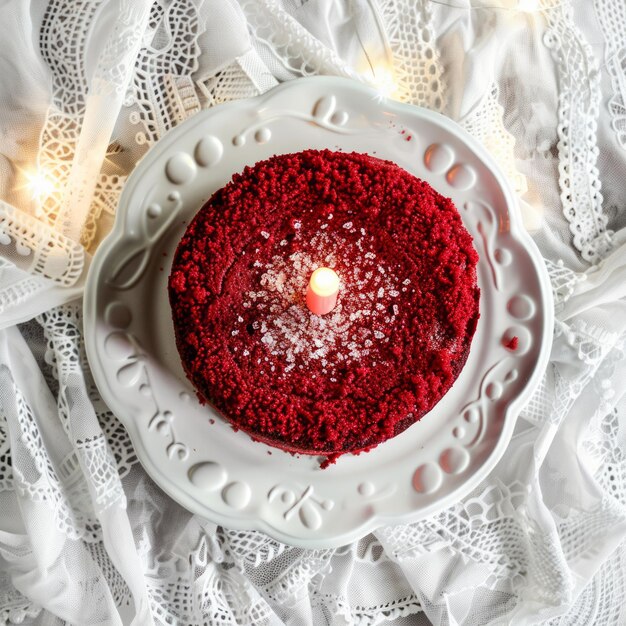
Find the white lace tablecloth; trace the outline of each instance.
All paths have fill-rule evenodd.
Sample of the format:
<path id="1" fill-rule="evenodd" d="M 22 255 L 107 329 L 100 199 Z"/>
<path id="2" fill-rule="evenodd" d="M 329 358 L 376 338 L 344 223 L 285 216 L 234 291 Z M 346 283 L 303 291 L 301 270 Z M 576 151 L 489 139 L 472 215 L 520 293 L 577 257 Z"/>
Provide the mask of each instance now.
<path id="1" fill-rule="evenodd" d="M 620 0 L 7 0 L 0 2 L 0 452 L 0 623 L 102 625 L 195 624 L 468 624 L 626 625 L 626 182 L 626 3 Z M 556 302 L 554 346 L 542 384 L 523 412 L 509 449 L 495 471 L 468 498 L 417 525 L 383 527 L 357 543 L 333 550 L 306 551 L 282 545 L 260 533 L 232 531 L 191 515 L 162 494 L 138 464 L 125 431 L 98 396 L 87 366 L 81 336 L 81 294 L 91 254 L 111 227 L 120 190 L 139 158 L 169 129 L 201 109 L 266 91 L 279 82 L 313 74 L 346 75 L 375 85 L 383 95 L 438 110 L 457 120 L 495 155 L 517 193 L 525 224 L 544 256 Z"/>

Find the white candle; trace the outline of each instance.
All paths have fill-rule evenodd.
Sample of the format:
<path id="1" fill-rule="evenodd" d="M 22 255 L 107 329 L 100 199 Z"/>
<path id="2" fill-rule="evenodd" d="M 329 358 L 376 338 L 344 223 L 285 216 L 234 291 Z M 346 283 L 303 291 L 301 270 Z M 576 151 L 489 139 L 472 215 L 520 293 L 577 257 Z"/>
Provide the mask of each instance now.
<path id="1" fill-rule="evenodd" d="M 339 286 L 339 278 L 335 271 L 330 268 L 320 267 L 314 271 L 311 276 L 307 290 L 306 299 L 307 305 L 311 312 L 317 315 L 323 315 L 332 311 L 336 304 Z"/>

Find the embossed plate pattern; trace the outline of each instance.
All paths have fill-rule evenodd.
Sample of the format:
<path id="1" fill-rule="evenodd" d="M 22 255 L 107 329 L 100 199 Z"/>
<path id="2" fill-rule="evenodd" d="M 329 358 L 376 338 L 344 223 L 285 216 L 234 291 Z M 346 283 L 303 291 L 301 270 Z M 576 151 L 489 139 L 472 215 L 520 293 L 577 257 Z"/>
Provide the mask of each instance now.
<path id="1" fill-rule="evenodd" d="M 92 264 L 85 294 L 85 337 L 90 364 L 102 396 L 127 427 L 141 462 L 159 485 L 185 507 L 227 527 L 262 530 L 283 542 L 310 548 L 336 546 L 355 540 L 381 524 L 411 522 L 440 510 L 469 492 L 493 467 L 507 446 L 520 408 L 538 382 L 547 361 L 552 327 L 552 307 L 549 283 L 538 251 L 520 224 L 510 190 L 487 152 L 453 122 L 429 111 L 378 99 L 371 89 L 346 79 L 320 77 L 289 82 L 255 99 L 228 104 L 202 112 L 169 133 L 142 160 L 125 187 L 113 231 L 101 245 Z M 480 319 L 467 364 L 451 390 L 427 416 L 399 436 L 360 456 L 346 455 L 326 470 L 320 470 L 318 458 L 290 455 L 237 433 L 209 408 L 200 406 L 178 360 L 167 295 L 167 279 L 172 256 L 186 225 L 207 198 L 243 167 L 274 155 L 310 148 L 365 152 L 392 160 L 454 200 L 479 252 Z M 509 350 L 505 345 L 514 335 L 520 340 L 517 350 Z"/>

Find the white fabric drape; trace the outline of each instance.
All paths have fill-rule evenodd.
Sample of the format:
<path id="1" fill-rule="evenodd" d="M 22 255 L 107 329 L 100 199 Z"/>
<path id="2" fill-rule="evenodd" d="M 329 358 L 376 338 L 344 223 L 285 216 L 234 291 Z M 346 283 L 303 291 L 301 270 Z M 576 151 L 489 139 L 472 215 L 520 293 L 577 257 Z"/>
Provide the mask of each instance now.
<path id="1" fill-rule="evenodd" d="M 0 2 L 0 491 L 0 624 L 331 624 L 573 624 L 624 625 L 626 621 L 626 185 L 626 5 L 620 0 L 27 0 Z M 524 222 L 543 254 L 555 297 L 554 348 L 541 385 L 524 410 L 505 456 L 489 477 L 463 501 L 417 525 L 383 527 L 359 542 L 334 550 L 307 551 L 282 545 L 260 533 L 223 529 L 183 510 L 159 490 L 140 467 L 124 430 L 99 397 L 84 356 L 80 297 L 91 256 L 113 223 L 118 196 L 129 173 L 145 151 L 171 128 L 205 107 L 262 93 L 282 81 L 314 74 L 342 75 L 370 83 L 393 98 L 437 110 L 457 120 L 495 156 L 517 194 Z"/>

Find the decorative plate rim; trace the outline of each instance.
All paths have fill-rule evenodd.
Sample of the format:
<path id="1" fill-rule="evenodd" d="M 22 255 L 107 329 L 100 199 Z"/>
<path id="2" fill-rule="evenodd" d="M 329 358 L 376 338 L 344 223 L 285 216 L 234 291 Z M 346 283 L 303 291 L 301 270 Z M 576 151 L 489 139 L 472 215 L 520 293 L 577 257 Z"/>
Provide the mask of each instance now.
<path id="1" fill-rule="evenodd" d="M 531 237 L 522 226 L 515 198 L 504 175 L 486 149 L 452 120 L 440 114 L 404 103 L 384 101 L 385 108 L 399 115 L 419 115 L 422 119 L 442 127 L 458 137 L 489 169 L 504 196 L 510 221 L 510 233 L 523 247 L 535 269 L 543 303 L 542 312 L 542 340 L 535 366 L 520 392 L 505 405 L 502 427 L 496 442 L 480 466 L 460 484 L 438 499 L 416 510 L 390 514 L 377 511 L 349 530 L 330 537 L 319 538 L 314 535 L 305 537 L 291 535 L 263 518 L 229 514 L 213 510 L 209 513 L 197 500 L 177 487 L 154 461 L 146 447 L 135 417 L 130 415 L 123 401 L 119 399 L 101 371 L 96 343 L 97 296 L 98 278 L 109 253 L 128 236 L 129 202 L 142 178 L 154 166 L 150 158 L 144 157 L 130 176 L 119 201 L 119 208 L 112 230 L 100 245 L 91 263 L 84 293 L 84 332 L 86 352 L 96 384 L 104 400 L 127 429 L 139 460 L 148 473 L 169 496 L 192 512 L 232 529 L 261 531 L 284 543 L 305 548 L 322 548 L 335 547 L 357 540 L 380 526 L 415 522 L 441 511 L 466 495 L 485 479 L 502 457 L 510 441 L 521 409 L 536 388 L 547 365 L 551 347 L 554 316 L 551 286 L 539 251 Z M 181 133 L 204 124 L 228 108 L 233 113 L 254 110 L 254 105 L 301 87 L 305 83 L 318 95 L 333 89 L 351 90 L 373 99 L 377 95 L 372 89 L 352 80 L 333 77 L 312 77 L 286 82 L 255 98 L 228 103 L 203 111 L 180 125 L 158 142 L 149 154 L 158 150 L 161 154 L 174 145 Z"/>

